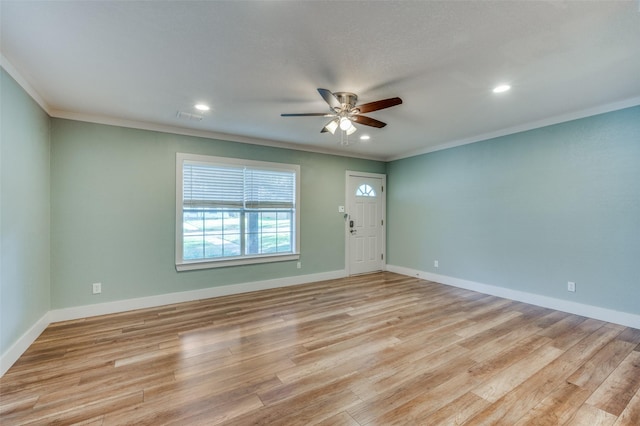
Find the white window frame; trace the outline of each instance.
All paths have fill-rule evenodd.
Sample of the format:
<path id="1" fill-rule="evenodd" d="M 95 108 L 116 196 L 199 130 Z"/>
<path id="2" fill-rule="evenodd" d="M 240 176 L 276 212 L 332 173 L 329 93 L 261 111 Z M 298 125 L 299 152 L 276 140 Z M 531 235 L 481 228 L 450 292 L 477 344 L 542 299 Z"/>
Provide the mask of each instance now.
<path id="1" fill-rule="evenodd" d="M 175 225 L 175 262 L 177 271 L 184 271 L 263 263 L 300 260 L 300 166 L 295 164 L 278 163 L 249 160 L 183 153 L 176 153 L 176 208 Z M 282 254 L 274 253 L 255 255 L 244 255 L 211 259 L 183 260 L 183 166 L 185 161 L 207 165 L 220 165 L 243 166 L 267 170 L 286 170 L 295 172 L 295 222 L 292 252 Z"/>

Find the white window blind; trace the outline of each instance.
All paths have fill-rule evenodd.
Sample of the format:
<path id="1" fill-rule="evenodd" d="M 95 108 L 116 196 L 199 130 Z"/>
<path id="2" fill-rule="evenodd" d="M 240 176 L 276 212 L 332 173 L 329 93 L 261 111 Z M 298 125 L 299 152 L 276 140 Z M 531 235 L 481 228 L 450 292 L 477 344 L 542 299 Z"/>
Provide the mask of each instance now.
<path id="1" fill-rule="evenodd" d="M 299 234 L 299 189 L 300 169 L 298 165 L 283 164 L 186 154 L 177 154 L 176 184 L 176 266 L 178 270 L 197 269 L 249 263 L 258 263 L 299 259 Z"/>
<path id="2" fill-rule="evenodd" d="M 199 164 L 190 164 L 185 162 L 183 169 L 183 203 L 185 207 L 200 208 L 212 207 L 223 208 L 237 208 L 242 207 L 244 196 L 244 172 L 243 168 L 235 168 L 203 165 Z"/>
<path id="3" fill-rule="evenodd" d="M 245 169 L 245 208 L 249 209 L 272 208 L 283 208 L 290 209 L 295 208 L 295 173 L 290 171 L 279 171 L 267 170 Z"/>
<path id="4" fill-rule="evenodd" d="M 295 208 L 295 185 L 296 177 L 295 172 L 287 171 L 251 169 L 244 167 L 229 167 L 184 163 L 183 170 L 183 206 L 194 208 L 236 208 L 243 207 L 249 209 L 272 208 Z"/>

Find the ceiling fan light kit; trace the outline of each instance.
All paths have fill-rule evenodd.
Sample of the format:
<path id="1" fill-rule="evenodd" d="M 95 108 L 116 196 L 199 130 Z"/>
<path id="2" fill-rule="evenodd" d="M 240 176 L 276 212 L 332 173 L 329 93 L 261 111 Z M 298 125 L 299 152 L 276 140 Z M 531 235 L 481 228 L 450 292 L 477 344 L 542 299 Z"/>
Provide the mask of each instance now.
<path id="1" fill-rule="evenodd" d="M 356 94 L 349 92 L 332 92 L 326 89 L 318 88 L 318 92 L 329 106 L 330 113 L 306 113 L 280 114 L 284 117 L 299 116 L 315 116 L 332 117 L 332 120 L 322 128 L 321 133 L 327 132 L 334 134 L 339 127 L 341 131 L 341 145 L 348 145 L 348 137 L 345 141 L 344 135 L 348 136 L 354 133 L 358 129 L 353 125 L 356 123 L 373 127 L 380 128 L 385 127 L 386 123 L 360 114 L 379 110 L 402 104 L 402 100 L 398 97 L 385 99 L 356 106 L 358 98 Z"/>
<path id="2" fill-rule="evenodd" d="M 336 129 L 338 128 L 338 124 L 337 120 L 332 120 L 324 127 L 322 131 L 324 132 L 327 131 L 331 133 L 331 134 L 335 134 Z"/>
<path id="3" fill-rule="evenodd" d="M 353 126 L 350 119 L 347 117 L 341 117 L 340 119 L 339 126 L 341 130 L 346 131 L 352 128 Z"/>
<path id="4" fill-rule="evenodd" d="M 351 125 L 351 127 L 350 127 L 344 132 L 348 135 L 354 134 L 353 133 L 357 130 L 355 126 Z"/>

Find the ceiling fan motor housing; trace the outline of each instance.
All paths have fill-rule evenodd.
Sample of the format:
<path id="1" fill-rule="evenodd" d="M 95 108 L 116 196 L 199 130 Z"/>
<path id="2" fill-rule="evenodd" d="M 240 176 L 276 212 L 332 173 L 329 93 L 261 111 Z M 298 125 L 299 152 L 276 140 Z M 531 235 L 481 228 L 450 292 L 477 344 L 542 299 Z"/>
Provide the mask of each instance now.
<path id="1" fill-rule="evenodd" d="M 356 107 L 355 106 L 357 102 L 357 95 L 353 93 L 349 92 L 334 92 L 334 95 L 342 105 L 342 110 L 346 110 L 349 111 Z"/>

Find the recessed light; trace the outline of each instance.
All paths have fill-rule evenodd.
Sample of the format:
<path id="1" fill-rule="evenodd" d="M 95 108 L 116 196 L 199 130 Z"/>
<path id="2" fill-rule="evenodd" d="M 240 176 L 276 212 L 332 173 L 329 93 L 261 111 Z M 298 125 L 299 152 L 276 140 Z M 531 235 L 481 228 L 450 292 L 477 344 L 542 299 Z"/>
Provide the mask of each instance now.
<path id="1" fill-rule="evenodd" d="M 197 104 L 193 106 L 200 111 L 209 111 L 210 109 L 210 107 L 208 105 L 204 104 Z"/>
<path id="2" fill-rule="evenodd" d="M 511 86 L 507 84 L 497 85 L 493 90 L 493 93 L 502 93 L 510 90 L 511 88 Z"/>
<path id="3" fill-rule="evenodd" d="M 368 135 L 362 135 L 361 137 L 360 135 L 360 140 L 369 140 L 370 138 L 370 136 Z"/>

